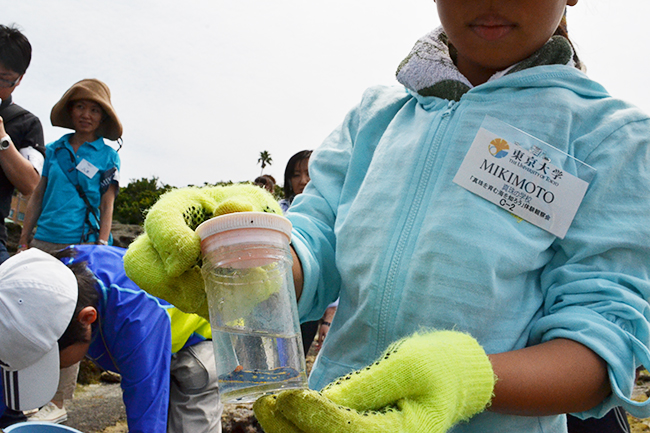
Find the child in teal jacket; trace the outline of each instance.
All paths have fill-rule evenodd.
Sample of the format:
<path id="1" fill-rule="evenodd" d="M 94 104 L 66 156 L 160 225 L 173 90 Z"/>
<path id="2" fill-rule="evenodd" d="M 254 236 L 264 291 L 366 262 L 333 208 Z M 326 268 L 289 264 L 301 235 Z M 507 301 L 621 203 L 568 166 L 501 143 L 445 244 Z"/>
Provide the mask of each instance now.
<path id="1" fill-rule="evenodd" d="M 310 182 L 287 214 L 293 225 L 294 273 L 302 321 L 318 319 L 330 302 L 340 297 L 338 310 L 310 378 L 310 391 L 288 391 L 258 400 L 254 410 L 266 432 L 497 432 L 566 432 L 566 413 L 599 417 L 618 405 L 639 416 L 650 416 L 650 405 L 630 400 L 636 367 L 650 364 L 650 261 L 650 225 L 646 224 L 650 208 L 650 117 L 633 106 L 610 96 L 604 88 L 584 75 L 562 24 L 566 8 L 578 0 L 510 1 L 436 0 L 442 27 L 421 38 L 399 67 L 397 77 L 403 87 L 373 87 L 309 160 Z M 187 257 L 165 248 L 163 232 L 151 225 L 146 236 L 169 265 Z M 128 263 L 145 249 L 140 242 L 131 247 L 125 259 L 130 277 L 144 272 Z M 179 204 L 161 200 L 157 206 L 168 211 Z M 201 293 L 186 286 L 184 293 Z M 168 272 L 161 265 L 155 274 Z M 167 294 L 171 302 L 180 295 Z"/>

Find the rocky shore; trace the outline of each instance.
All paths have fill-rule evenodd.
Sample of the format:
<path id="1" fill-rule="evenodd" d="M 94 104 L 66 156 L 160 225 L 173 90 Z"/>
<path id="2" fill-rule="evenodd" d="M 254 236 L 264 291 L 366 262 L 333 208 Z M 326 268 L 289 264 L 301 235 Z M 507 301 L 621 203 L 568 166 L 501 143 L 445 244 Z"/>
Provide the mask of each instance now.
<path id="1" fill-rule="evenodd" d="M 112 226 L 113 244 L 120 247 L 126 248 L 143 230 L 140 225 L 131 225 L 118 223 L 114 222 Z M 10 253 L 14 253 L 17 249 L 19 243 L 19 239 L 22 226 L 7 220 L 5 223 L 8 234 L 7 247 Z"/>

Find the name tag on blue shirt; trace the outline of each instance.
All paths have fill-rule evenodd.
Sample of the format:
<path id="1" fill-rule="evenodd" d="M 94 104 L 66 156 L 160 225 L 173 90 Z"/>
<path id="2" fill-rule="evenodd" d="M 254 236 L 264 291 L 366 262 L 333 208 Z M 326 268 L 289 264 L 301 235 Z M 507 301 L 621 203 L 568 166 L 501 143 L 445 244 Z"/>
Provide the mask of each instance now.
<path id="1" fill-rule="evenodd" d="M 584 197 L 595 170 L 591 167 L 546 143 L 496 119 L 486 116 L 454 179 L 456 184 L 560 238 L 564 238 Z"/>
<path id="2" fill-rule="evenodd" d="M 82 159 L 78 165 L 77 164 L 76 169 L 85 175 L 89 178 L 92 178 L 98 172 L 98 168 L 96 167 L 91 163 L 84 159 Z"/>

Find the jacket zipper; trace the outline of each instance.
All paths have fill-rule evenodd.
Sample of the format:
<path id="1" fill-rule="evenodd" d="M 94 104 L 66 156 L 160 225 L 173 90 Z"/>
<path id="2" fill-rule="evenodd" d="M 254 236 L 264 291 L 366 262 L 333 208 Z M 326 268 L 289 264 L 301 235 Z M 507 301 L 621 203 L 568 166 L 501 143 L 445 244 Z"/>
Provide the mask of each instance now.
<path id="1" fill-rule="evenodd" d="M 394 298 L 398 275 L 402 267 L 403 255 L 413 230 L 415 220 L 423 201 L 425 191 L 431 180 L 431 175 L 441 143 L 446 134 L 447 128 L 452 115 L 459 105 L 456 101 L 449 101 L 446 110 L 442 112 L 426 156 L 425 163 L 414 195 L 414 199 L 409 208 L 407 217 L 402 229 L 386 275 L 380 309 L 378 325 L 378 336 L 375 357 L 380 355 L 395 337 L 388 335 L 389 328 L 394 330 L 390 318 L 393 312 Z"/>

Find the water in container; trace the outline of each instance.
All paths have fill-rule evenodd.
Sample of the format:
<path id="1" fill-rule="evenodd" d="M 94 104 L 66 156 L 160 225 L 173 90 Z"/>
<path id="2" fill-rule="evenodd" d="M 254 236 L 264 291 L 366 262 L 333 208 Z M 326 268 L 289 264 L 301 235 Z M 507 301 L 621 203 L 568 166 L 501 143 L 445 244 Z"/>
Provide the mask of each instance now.
<path id="1" fill-rule="evenodd" d="M 307 381 L 292 273 L 292 259 L 289 247 L 291 224 L 286 218 L 275 214 L 244 212 L 219 216 L 207 221 L 196 229 L 200 237 L 203 259 L 202 270 L 208 301 L 221 398 L 223 402 L 253 402 L 261 395 L 291 388 L 307 388 Z"/>

